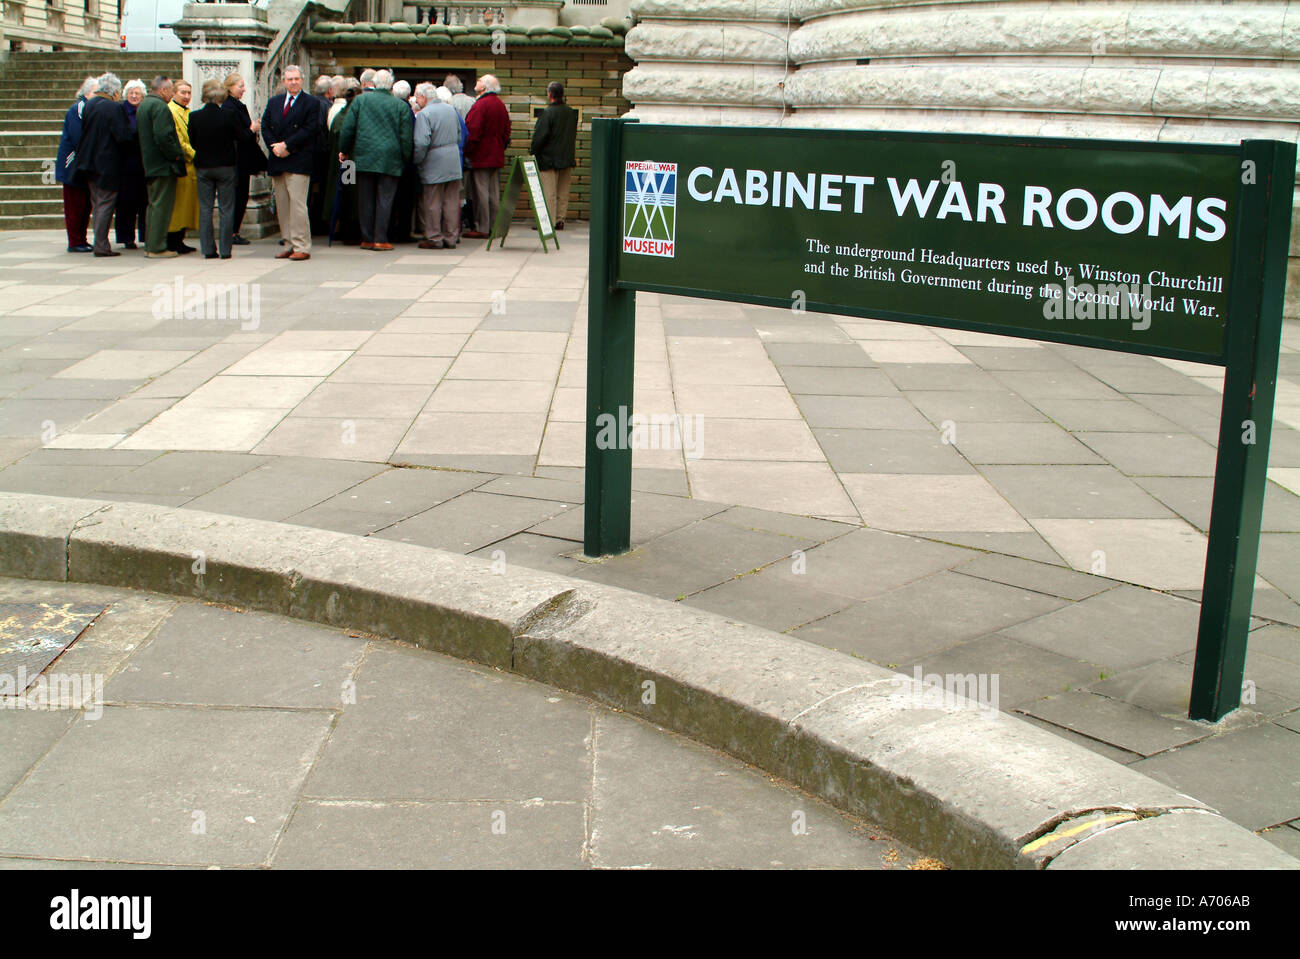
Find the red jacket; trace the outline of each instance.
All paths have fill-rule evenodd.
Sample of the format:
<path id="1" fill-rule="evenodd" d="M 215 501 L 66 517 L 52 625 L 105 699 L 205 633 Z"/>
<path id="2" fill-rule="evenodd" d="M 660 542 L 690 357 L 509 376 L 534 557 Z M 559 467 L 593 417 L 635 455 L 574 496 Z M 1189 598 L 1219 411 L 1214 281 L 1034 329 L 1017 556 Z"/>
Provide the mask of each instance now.
<path id="1" fill-rule="evenodd" d="M 505 163 L 505 151 L 510 139 L 511 124 L 508 110 L 498 94 L 486 93 L 477 99 L 466 117 L 468 136 L 465 149 L 465 160 L 475 169 L 502 168 Z"/>

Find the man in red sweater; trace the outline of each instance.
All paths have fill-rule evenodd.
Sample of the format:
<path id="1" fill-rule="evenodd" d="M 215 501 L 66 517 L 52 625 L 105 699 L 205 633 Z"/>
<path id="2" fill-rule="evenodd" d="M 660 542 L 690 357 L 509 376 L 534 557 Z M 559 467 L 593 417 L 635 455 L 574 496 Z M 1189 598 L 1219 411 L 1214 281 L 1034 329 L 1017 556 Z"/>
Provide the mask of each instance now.
<path id="1" fill-rule="evenodd" d="M 486 74 L 479 79 L 475 89 L 478 97 L 465 119 L 468 133 L 465 150 L 465 162 L 472 168 L 469 183 L 475 221 L 473 230 L 463 233 L 468 238 L 486 238 L 498 213 L 500 186 L 500 171 L 505 162 L 505 151 L 509 142 L 511 125 L 508 109 L 500 98 L 500 83 L 494 75 Z"/>

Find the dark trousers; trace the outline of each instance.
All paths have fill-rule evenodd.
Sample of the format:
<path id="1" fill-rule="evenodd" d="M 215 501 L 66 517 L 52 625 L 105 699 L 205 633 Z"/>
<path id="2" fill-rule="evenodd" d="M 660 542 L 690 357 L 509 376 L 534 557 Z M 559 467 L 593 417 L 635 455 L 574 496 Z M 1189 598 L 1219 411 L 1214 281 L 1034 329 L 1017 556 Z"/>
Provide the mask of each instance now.
<path id="1" fill-rule="evenodd" d="M 149 253 L 163 253 L 168 249 L 168 232 L 176 190 L 176 178 L 171 176 L 149 177 L 147 181 L 148 204 L 146 220 L 146 248 Z"/>
<path id="2" fill-rule="evenodd" d="M 250 192 L 251 174 L 246 172 L 242 169 L 237 169 L 234 186 L 235 190 L 233 213 L 233 233 L 239 233 L 246 210 Z"/>
<path id="3" fill-rule="evenodd" d="M 117 191 L 103 188 L 98 178 L 90 178 L 90 190 L 94 235 L 93 249 L 95 253 L 107 253 L 111 251 L 111 245 L 109 239 L 109 231 L 112 221 L 117 198 Z"/>
<path id="4" fill-rule="evenodd" d="M 399 177 L 382 174 L 357 171 L 357 180 L 360 230 L 363 243 L 387 243 L 390 218 Z"/>
<path id="5" fill-rule="evenodd" d="M 223 257 L 230 255 L 232 245 L 236 168 L 232 166 L 197 168 L 197 189 L 199 208 L 199 238 L 201 251 L 206 257 L 218 252 Z M 217 216 L 219 221 L 217 243 L 214 249 L 213 210 L 214 193 L 218 208 Z"/>
<path id="6" fill-rule="evenodd" d="M 122 244 L 134 242 L 138 236 L 139 241 L 144 242 L 146 237 L 146 214 L 148 199 L 144 174 L 125 174 L 120 179 L 115 219 L 115 232 L 117 243 Z"/>
<path id="7" fill-rule="evenodd" d="M 83 246 L 87 244 L 87 231 L 91 210 L 91 199 L 89 190 L 75 185 L 63 184 L 63 202 L 65 225 L 69 247 Z"/>

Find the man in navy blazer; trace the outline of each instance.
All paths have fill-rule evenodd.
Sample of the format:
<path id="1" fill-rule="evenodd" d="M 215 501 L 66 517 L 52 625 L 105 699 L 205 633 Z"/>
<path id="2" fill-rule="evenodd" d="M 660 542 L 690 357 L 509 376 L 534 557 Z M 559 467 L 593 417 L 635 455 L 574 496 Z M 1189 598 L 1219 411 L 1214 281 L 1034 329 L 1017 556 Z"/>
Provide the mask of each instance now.
<path id="1" fill-rule="evenodd" d="M 307 203 L 314 152 L 320 131 L 319 101 L 302 91 L 303 75 L 298 65 L 285 66 L 282 76 L 285 92 L 270 99 L 261 121 L 262 134 L 269 151 L 268 174 L 273 178 L 278 222 L 286 245 L 276 258 L 305 260 L 310 258 L 311 239 Z"/>

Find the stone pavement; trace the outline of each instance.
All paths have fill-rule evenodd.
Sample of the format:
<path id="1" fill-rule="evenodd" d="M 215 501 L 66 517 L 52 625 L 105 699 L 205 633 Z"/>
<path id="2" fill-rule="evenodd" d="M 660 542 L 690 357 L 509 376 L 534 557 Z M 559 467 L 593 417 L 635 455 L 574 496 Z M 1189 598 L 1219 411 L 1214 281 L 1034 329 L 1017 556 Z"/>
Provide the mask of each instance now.
<path id="1" fill-rule="evenodd" d="M 0 489 L 185 506 L 407 541 L 595 580 L 721 612 L 911 673 L 996 677 L 998 705 L 1199 798 L 1293 853 L 1300 853 L 1300 437 L 1300 327 L 1285 330 L 1247 681 L 1254 702 L 1216 728 L 1186 720 L 1222 377 L 1211 367 L 982 335 L 642 294 L 638 299 L 636 411 L 656 417 L 634 456 L 633 552 L 592 564 L 581 556 L 586 233 L 563 233 L 561 252 L 543 255 L 533 237 L 513 235 L 502 252 L 467 243 L 454 253 L 404 250 L 388 256 L 319 246 L 306 264 L 272 260 L 273 241 L 239 249 L 233 262 L 121 258 L 106 264 L 66 254 L 56 233 L 0 234 L 0 450 Z"/>
<path id="2" fill-rule="evenodd" d="M 127 864 L 294 868 L 939 868 L 880 830 L 714 750 L 548 686 L 395 643 L 286 619 L 146 593 L 75 584 L 0 580 L 0 602 L 96 603 L 109 608 L 45 675 L 91 677 L 80 688 L 84 709 L 0 709 L 0 868 L 118 867 Z"/>

